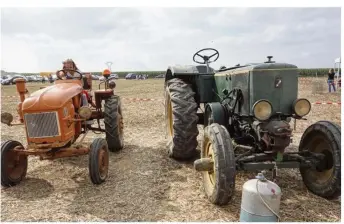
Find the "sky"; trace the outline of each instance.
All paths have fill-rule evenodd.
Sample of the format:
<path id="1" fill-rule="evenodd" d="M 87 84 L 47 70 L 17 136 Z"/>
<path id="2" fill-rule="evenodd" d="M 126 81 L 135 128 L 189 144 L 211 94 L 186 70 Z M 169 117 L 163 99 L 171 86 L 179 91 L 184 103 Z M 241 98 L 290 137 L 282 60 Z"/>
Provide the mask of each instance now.
<path id="1" fill-rule="evenodd" d="M 216 48 L 219 52 L 219 59 L 210 66 L 216 69 L 223 65 L 227 67 L 239 64 L 265 62 L 268 55 L 272 55 L 274 61 L 294 64 L 300 68 L 324 68 L 333 67 L 335 58 L 340 57 L 341 41 L 341 12 L 340 8 L 219 8 L 102 8 L 1 8 L 1 69 L 10 72 L 32 72 L 55 71 L 62 68 L 62 61 L 72 57 L 81 71 L 101 71 L 107 67 L 105 63 L 109 61 L 113 63 L 111 67 L 112 71 L 145 71 L 166 70 L 169 65 L 194 65 L 193 58 L 194 53 L 203 48 Z"/>

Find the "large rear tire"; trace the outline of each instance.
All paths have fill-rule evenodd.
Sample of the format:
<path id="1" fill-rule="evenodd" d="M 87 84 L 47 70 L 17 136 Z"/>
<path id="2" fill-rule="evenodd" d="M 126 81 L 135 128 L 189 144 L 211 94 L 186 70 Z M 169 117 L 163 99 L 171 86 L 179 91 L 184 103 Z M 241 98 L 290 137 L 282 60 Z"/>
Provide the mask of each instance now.
<path id="1" fill-rule="evenodd" d="M 23 147 L 21 143 L 17 141 L 16 141 L 9 140 L 2 143 L 1 144 L 1 185 L 5 187 L 9 187 L 14 186 L 20 183 L 25 177 L 27 173 L 28 161 L 28 159 L 26 155 L 20 155 L 16 152 L 13 149 L 18 146 Z"/>
<path id="2" fill-rule="evenodd" d="M 123 127 L 123 120 L 121 102 L 120 97 L 115 95 L 105 100 L 104 109 L 104 119 L 106 135 L 106 139 L 108 146 L 109 150 L 112 152 L 118 151 L 122 149 L 124 145 L 124 139 L 123 134 L 124 136 Z"/>
<path id="3" fill-rule="evenodd" d="M 214 165 L 212 171 L 202 171 L 204 189 L 208 198 L 213 204 L 220 205 L 226 205 L 231 199 L 234 193 L 235 188 L 236 168 L 235 155 L 230 136 L 228 132 L 225 127 L 216 123 L 213 123 L 205 128 L 204 137 L 202 144 L 201 153 L 201 158 L 208 158 L 212 159 Z"/>
<path id="4" fill-rule="evenodd" d="M 299 147 L 299 151 L 307 150 L 318 153 L 323 153 L 325 157 L 318 166 L 314 169 L 302 167 L 299 169 L 304 183 L 311 192 L 326 199 L 334 199 L 341 195 L 341 130 L 339 126 L 329 121 L 319 121 L 308 127 L 302 136 Z"/>
<path id="5" fill-rule="evenodd" d="M 174 78 L 166 82 L 165 97 L 165 111 L 166 129 L 168 136 L 168 142 L 167 146 L 169 157 L 179 160 L 189 160 L 197 155 L 196 149 L 198 144 L 197 139 L 199 132 L 197 126 L 198 119 L 197 112 L 198 106 L 194 97 L 195 94 L 190 86 L 180 79 Z"/>

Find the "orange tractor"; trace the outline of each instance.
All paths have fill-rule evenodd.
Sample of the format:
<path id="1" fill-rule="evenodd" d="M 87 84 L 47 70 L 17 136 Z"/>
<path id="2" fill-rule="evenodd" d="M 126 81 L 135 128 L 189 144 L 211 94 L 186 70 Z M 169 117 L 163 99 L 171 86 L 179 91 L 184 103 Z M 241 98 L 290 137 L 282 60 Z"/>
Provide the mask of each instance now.
<path id="1" fill-rule="evenodd" d="M 124 144 L 123 135 L 123 124 L 122 109 L 120 97 L 114 94 L 115 82 L 107 79 L 111 73 L 105 70 L 103 74 L 105 78 L 99 85 L 99 90 L 94 90 L 94 101 L 88 93 L 92 87 L 92 81 L 77 71 L 71 70 L 61 70 L 57 72 L 64 72 L 71 71 L 80 75 L 80 77 L 64 80 L 61 76 L 57 75 L 57 79 L 53 85 L 41 89 L 26 97 L 27 90 L 23 79 L 17 80 L 16 86 L 20 99 L 17 109 L 19 116 L 19 121 L 13 123 L 13 116 L 9 113 L 5 112 L 1 114 L 1 122 L 11 126 L 23 125 L 26 132 L 27 142 L 27 146 L 23 146 L 20 142 L 13 140 L 9 140 L 1 143 L 1 185 L 7 187 L 13 186 L 21 182 L 26 177 L 28 162 L 28 155 L 39 156 L 41 160 L 47 159 L 50 160 L 60 158 L 84 155 L 89 154 L 89 173 L 91 181 L 95 184 L 100 184 L 104 182 L 108 176 L 109 158 L 109 151 L 114 152 L 122 149 Z M 105 132 L 105 138 L 95 138 L 89 146 L 82 142 L 89 131 Z M 101 83 L 105 84 L 105 89 L 100 89 Z M 105 128 L 100 125 L 100 120 L 103 120 Z M 87 96 L 87 100 L 85 104 L 85 96 Z M 96 127 L 93 126 L 96 120 Z"/>

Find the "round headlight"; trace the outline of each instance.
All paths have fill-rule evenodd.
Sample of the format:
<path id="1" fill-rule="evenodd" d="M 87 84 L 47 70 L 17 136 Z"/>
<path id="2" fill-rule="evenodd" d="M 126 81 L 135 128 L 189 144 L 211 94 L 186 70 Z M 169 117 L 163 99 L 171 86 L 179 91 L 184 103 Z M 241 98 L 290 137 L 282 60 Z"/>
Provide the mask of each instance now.
<path id="1" fill-rule="evenodd" d="M 79 110 L 79 114 L 81 118 L 86 119 L 86 120 L 90 118 L 92 114 L 92 110 L 88 107 L 86 106 L 82 106 Z"/>
<path id="2" fill-rule="evenodd" d="M 269 119 L 272 113 L 272 107 L 271 103 L 266 100 L 258 100 L 253 106 L 253 115 L 259 120 L 263 121 Z"/>
<path id="3" fill-rule="evenodd" d="M 301 117 L 305 116 L 310 112 L 311 108 L 311 103 L 306 99 L 297 99 L 293 104 L 293 110 L 295 114 Z"/>

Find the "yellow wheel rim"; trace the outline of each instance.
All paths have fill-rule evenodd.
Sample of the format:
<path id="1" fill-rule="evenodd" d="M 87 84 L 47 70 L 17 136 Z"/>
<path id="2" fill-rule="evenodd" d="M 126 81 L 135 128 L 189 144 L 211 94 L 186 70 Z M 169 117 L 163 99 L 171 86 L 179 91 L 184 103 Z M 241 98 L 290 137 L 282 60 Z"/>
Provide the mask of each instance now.
<path id="1" fill-rule="evenodd" d="M 329 181 L 332 177 L 334 168 L 334 164 L 331 165 L 333 166 L 329 169 L 322 171 L 310 170 L 309 173 L 310 171 L 312 176 L 313 175 L 317 181 L 318 184 L 323 184 Z M 333 153 L 332 149 L 329 149 L 327 145 L 324 141 L 321 141 L 322 139 L 316 141 L 312 145 L 313 151 L 316 153 L 322 153 L 326 151 L 327 151 L 332 154 L 334 154 Z"/>
<path id="2" fill-rule="evenodd" d="M 212 171 L 206 171 L 202 172 L 203 174 L 203 178 L 205 190 L 207 193 L 207 195 L 211 195 L 214 190 L 216 181 L 215 166 L 215 156 L 212 142 L 207 135 L 204 138 L 204 142 L 202 150 L 202 158 L 208 158 L 212 159 L 213 163 L 214 163 Z"/>
<path id="3" fill-rule="evenodd" d="M 209 140 L 206 145 L 206 156 L 209 158 L 211 158 L 214 164 L 213 166 L 213 170 L 211 171 L 207 171 L 207 173 L 209 177 L 210 181 L 213 186 L 215 185 L 215 166 L 214 153 L 213 149 L 212 144 Z"/>

